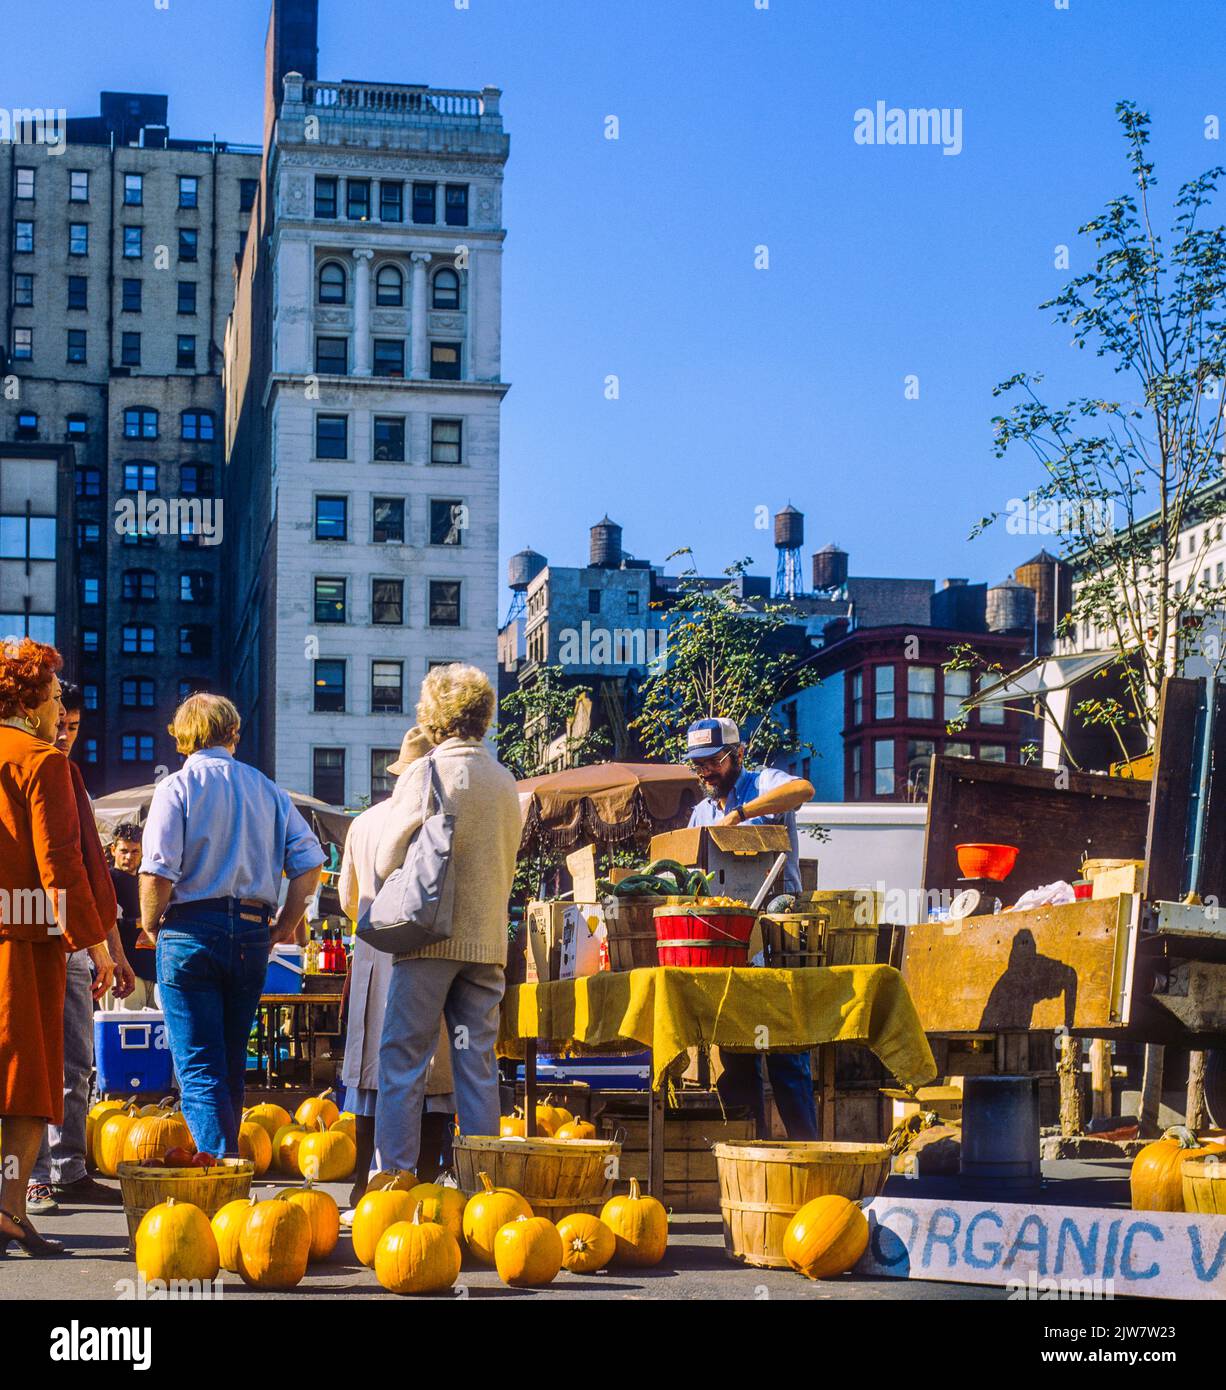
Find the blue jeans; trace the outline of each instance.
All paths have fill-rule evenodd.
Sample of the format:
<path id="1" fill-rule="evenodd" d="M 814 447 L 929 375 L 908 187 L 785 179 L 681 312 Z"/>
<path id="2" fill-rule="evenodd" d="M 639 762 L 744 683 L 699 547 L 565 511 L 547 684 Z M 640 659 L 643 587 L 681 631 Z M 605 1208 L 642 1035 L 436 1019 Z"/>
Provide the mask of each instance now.
<path id="1" fill-rule="evenodd" d="M 816 1107 L 808 1052 L 770 1052 L 764 1054 L 774 1099 L 789 1139 L 795 1141 L 816 1141 L 818 1137 Z M 754 1053 L 731 1052 L 720 1048 L 720 1061 L 724 1069 L 717 1083 L 717 1090 L 725 1106 L 747 1106 L 755 1120 L 759 1139 L 768 1137 L 761 1065 L 763 1057 Z"/>
<path id="2" fill-rule="evenodd" d="M 198 1150 L 218 1156 L 235 1156 L 244 1095 L 247 1046 L 266 974 L 269 951 L 269 925 L 246 919 L 233 912 L 203 911 L 195 915 L 178 915 L 158 932 L 156 954 L 158 985 L 175 1072 L 179 1081 L 183 1114 Z"/>

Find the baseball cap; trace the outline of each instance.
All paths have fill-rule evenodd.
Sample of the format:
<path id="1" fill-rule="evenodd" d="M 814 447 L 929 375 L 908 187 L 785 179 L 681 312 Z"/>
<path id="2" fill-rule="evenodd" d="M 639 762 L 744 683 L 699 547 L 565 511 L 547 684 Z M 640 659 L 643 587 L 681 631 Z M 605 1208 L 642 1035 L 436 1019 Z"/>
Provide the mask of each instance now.
<path id="1" fill-rule="evenodd" d="M 688 729 L 686 755 L 688 759 L 701 759 L 722 753 L 725 749 L 740 744 L 739 730 L 734 722 L 726 718 L 706 718 L 691 724 Z"/>
<path id="2" fill-rule="evenodd" d="M 389 773 L 397 776 L 430 751 L 433 745 L 428 737 L 420 727 L 415 725 L 404 735 L 398 758 L 385 769 Z"/>

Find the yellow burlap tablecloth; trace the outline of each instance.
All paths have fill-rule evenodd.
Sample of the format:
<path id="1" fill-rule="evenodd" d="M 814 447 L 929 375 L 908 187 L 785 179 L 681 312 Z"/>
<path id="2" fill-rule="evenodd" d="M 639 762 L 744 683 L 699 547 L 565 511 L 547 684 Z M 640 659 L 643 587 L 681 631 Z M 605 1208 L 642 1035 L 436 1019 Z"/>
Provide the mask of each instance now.
<path id="1" fill-rule="evenodd" d="M 654 1087 L 662 1087 L 669 1066 L 691 1046 L 706 1044 L 741 1049 L 801 1050 L 832 1042 L 865 1043 L 903 1086 L 921 1086 L 936 1077 L 936 1064 L 905 984 L 898 970 L 881 964 L 799 969 L 658 967 L 598 974 L 580 979 L 519 985 L 508 990 L 502 1008 L 498 1053 L 509 1058 L 523 1058 L 524 1040 L 534 1038 L 549 1051 L 583 1053 L 652 1049 Z"/>

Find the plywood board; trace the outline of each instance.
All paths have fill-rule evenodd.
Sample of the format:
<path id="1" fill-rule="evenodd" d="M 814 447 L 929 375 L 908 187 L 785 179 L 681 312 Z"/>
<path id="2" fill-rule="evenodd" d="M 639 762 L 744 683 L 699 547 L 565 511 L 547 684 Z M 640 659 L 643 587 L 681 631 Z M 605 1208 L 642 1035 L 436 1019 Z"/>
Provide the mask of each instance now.
<path id="1" fill-rule="evenodd" d="M 925 1031 L 942 1033 L 1023 1031 L 1054 1028 L 1093 1029 L 1120 1025 L 1112 1000 L 1116 993 L 1117 943 L 1127 920 L 1130 899 L 1116 898 L 950 921 L 908 926 L 902 973 Z"/>

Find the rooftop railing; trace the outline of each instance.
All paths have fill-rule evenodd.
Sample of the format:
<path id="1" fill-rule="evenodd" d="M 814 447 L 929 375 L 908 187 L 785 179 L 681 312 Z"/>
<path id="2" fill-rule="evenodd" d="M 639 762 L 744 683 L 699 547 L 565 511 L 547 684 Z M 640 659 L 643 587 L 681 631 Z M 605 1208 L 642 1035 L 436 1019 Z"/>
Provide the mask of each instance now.
<path id="1" fill-rule="evenodd" d="M 487 87 L 481 91 L 434 89 L 426 86 L 382 84 L 348 81 L 306 81 L 291 74 L 286 77 L 286 100 L 302 100 L 306 106 L 338 114 L 353 114 L 357 116 L 388 116 L 417 123 L 436 124 L 475 123 L 488 116 L 499 116 L 499 89 Z M 300 86 L 302 95 L 298 98 L 294 89 Z"/>

